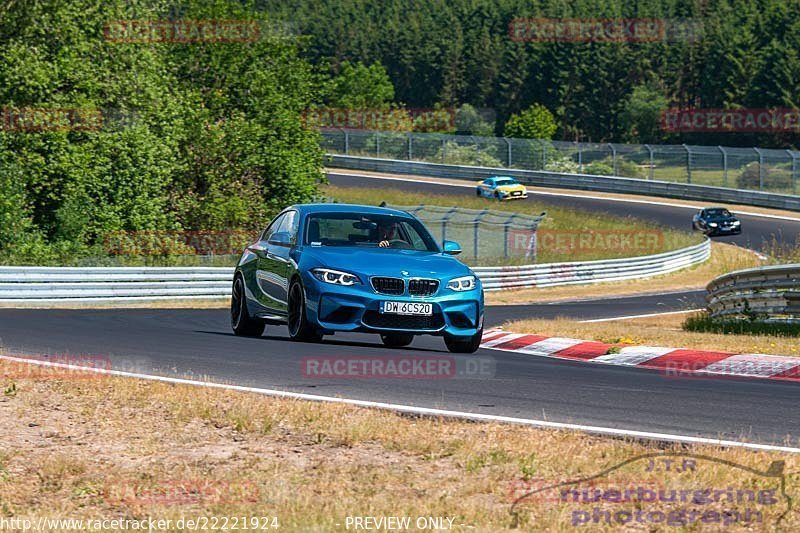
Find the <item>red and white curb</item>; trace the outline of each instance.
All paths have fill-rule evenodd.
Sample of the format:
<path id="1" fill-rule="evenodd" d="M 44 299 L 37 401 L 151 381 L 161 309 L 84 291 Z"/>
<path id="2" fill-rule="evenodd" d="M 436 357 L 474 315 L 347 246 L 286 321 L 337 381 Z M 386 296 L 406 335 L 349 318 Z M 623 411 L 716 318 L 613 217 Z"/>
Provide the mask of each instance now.
<path id="1" fill-rule="evenodd" d="M 511 333 L 496 329 L 484 333 L 481 348 L 539 356 L 629 367 L 635 367 L 660 370 L 668 376 L 683 377 L 694 375 L 710 377 L 715 376 L 800 381 L 800 357 L 793 357 L 751 353 L 738 353 L 617 344 L 611 344 L 560 337 L 549 337 L 540 335 Z"/>

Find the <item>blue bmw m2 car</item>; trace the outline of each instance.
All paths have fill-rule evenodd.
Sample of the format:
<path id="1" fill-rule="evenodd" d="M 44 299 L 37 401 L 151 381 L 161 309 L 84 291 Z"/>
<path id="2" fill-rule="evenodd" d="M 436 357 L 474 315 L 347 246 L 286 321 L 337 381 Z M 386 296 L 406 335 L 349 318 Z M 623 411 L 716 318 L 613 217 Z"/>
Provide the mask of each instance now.
<path id="1" fill-rule="evenodd" d="M 442 336 L 450 352 L 474 353 L 480 345 L 483 327 L 484 300 L 481 282 L 468 267 L 453 257 L 461 251 L 457 243 L 445 240 L 441 248 L 423 224 L 409 213 L 387 208 L 338 204 L 305 204 L 288 207 L 273 220 L 259 238 L 242 253 L 234 274 L 231 308 L 231 324 L 236 335 L 260 336 L 267 324 L 287 324 L 290 339 L 315 342 L 338 331 L 378 333 L 384 344 L 398 348 L 410 344 L 415 335 L 428 334 Z"/>

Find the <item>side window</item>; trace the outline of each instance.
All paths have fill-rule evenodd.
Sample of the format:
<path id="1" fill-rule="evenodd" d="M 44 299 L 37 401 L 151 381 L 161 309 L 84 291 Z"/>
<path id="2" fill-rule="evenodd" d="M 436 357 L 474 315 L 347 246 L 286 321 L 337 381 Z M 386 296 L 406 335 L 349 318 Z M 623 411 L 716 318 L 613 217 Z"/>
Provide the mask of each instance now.
<path id="1" fill-rule="evenodd" d="M 287 211 L 284 215 L 279 227 L 277 231 L 282 232 L 288 232 L 291 236 L 291 242 L 296 242 L 297 231 L 298 227 L 299 218 L 296 211 Z"/>
<path id="2" fill-rule="evenodd" d="M 282 214 L 274 219 L 263 233 L 261 237 L 261 241 L 268 241 L 272 234 L 278 231 L 278 229 L 283 221 L 286 217 L 286 214 Z"/>

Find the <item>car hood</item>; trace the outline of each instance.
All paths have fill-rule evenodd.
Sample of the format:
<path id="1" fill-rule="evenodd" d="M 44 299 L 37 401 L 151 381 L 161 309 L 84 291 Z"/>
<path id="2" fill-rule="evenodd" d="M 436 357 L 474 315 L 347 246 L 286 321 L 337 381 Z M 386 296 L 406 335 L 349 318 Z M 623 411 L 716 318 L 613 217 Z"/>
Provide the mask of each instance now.
<path id="1" fill-rule="evenodd" d="M 434 252 L 385 248 L 317 247 L 306 246 L 302 252 L 302 268 L 326 267 L 371 276 L 375 275 L 401 277 L 407 272 L 407 277 L 430 277 L 443 278 L 470 274 L 471 270 L 452 256 Z"/>

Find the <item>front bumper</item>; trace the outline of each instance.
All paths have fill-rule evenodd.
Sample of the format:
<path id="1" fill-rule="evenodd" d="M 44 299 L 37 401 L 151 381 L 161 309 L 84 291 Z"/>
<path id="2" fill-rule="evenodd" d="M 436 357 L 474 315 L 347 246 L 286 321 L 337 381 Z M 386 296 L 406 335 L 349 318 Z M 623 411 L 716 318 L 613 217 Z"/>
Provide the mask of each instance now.
<path id="1" fill-rule="evenodd" d="M 499 200 L 508 200 L 527 199 L 528 195 L 527 196 L 527 191 L 520 191 L 519 195 L 512 192 L 502 192 L 502 190 L 499 194 Z"/>
<path id="2" fill-rule="evenodd" d="M 328 334 L 339 331 L 382 333 L 405 333 L 462 336 L 472 336 L 482 328 L 484 306 L 482 289 L 479 284 L 475 290 L 458 293 L 441 286 L 435 295 L 428 297 L 413 297 L 406 295 L 387 295 L 375 293 L 369 285 L 341 286 L 321 282 L 307 273 L 303 278 L 306 295 L 308 319 Z M 429 317 L 380 314 L 381 301 L 422 302 L 432 304 L 433 315 Z"/>

